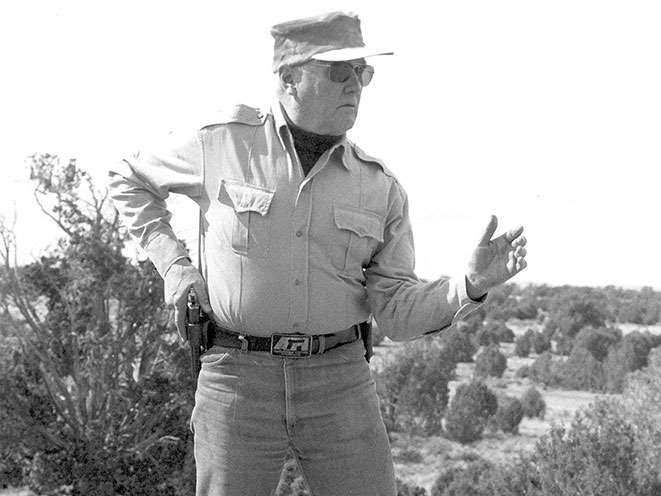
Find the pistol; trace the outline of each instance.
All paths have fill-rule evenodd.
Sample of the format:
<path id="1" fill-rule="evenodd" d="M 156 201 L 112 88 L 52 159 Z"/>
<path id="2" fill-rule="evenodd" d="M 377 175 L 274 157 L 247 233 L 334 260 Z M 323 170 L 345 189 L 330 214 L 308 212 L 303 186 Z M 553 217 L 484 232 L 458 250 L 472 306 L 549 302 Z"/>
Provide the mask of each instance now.
<path id="1" fill-rule="evenodd" d="M 205 312 L 201 309 L 197 295 L 194 288 L 190 287 L 187 297 L 186 326 L 186 337 L 189 343 L 191 358 L 191 367 L 192 379 L 196 384 L 201 367 L 200 356 L 207 350 L 208 346 L 207 339 L 208 317 Z"/>

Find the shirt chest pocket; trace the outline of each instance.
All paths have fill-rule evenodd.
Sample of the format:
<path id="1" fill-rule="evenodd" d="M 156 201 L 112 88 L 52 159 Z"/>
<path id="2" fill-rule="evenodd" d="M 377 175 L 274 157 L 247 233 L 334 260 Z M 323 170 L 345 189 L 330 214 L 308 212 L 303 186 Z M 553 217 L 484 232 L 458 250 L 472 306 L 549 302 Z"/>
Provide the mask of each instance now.
<path id="1" fill-rule="evenodd" d="M 233 211 L 232 220 L 231 242 L 232 250 L 239 255 L 257 258 L 263 258 L 268 255 L 270 247 L 270 230 L 272 222 L 268 214 L 275 191 L 262 187 L 236 180 L 230 180 L 222 179 L 218 199 L 220 203 L 231 207 Z"/>
<path id="2" fill-rule="evenodd" d="M 379 243 L 383 241 L 383 218 L 374 212 L 346 205 L 335 205 L 333 215 L 336 228 L 340 230 L 341 245 L 339 250 L 335 250 L 332 261 L 333 265 L 338 269 L 345 271 L 356 270 L 366 266 L 370 260 Z"/>

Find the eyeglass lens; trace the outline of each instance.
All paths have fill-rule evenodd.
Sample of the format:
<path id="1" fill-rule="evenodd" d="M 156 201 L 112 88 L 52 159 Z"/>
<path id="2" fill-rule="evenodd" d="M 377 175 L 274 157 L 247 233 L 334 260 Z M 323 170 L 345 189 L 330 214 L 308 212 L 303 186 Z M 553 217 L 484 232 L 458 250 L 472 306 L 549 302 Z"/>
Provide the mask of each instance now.
<path id="1" fill-rule="evenodd" d="M 353 65 L 347 62 L 335 62 L 330 65 L 330 73 L 329 77 L 331 81 L 338 82 L 346 82 L 350 77 L 353 70 L 356 74 L 362 86 L 367 86 L 372 79 L 374 72 L 374 67 L 367 65 Z"/>

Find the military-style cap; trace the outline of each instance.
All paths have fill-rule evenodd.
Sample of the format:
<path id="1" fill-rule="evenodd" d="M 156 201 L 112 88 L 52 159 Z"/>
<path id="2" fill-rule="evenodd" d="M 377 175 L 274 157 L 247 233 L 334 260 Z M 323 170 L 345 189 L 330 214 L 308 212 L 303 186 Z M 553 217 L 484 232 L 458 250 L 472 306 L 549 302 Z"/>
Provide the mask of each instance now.
<path id="1" fill-rule="evenodd" d="M 340 61 L 357 59 L 379 55 L 393 55 L 391 51 L 367 48 L 364 44 L 358 16 L 352 13 L 338 12 L 331 13 L 289 21 L 275 25 L 271 29 L 271 33 L 275 40 L 274 49 L 273 72 L 277 72 L 279 68 L 285 65 L 294 65 L 303 63 L 312 59 L 326 61 Z"/>

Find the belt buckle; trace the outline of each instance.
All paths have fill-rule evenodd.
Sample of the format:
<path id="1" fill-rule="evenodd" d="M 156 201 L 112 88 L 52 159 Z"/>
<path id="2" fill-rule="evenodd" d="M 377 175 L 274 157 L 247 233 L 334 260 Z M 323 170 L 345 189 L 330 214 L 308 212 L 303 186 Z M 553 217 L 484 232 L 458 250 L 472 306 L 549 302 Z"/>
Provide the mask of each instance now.
<path id="1" fill-rule="evenodd" d="M 301 334 L 271 334 L 271 340 L 270 353 L 275 356 L 278 356 L 290 358 L 306 358 L 311 356 L 312 352 L 312 336 Z"/>

